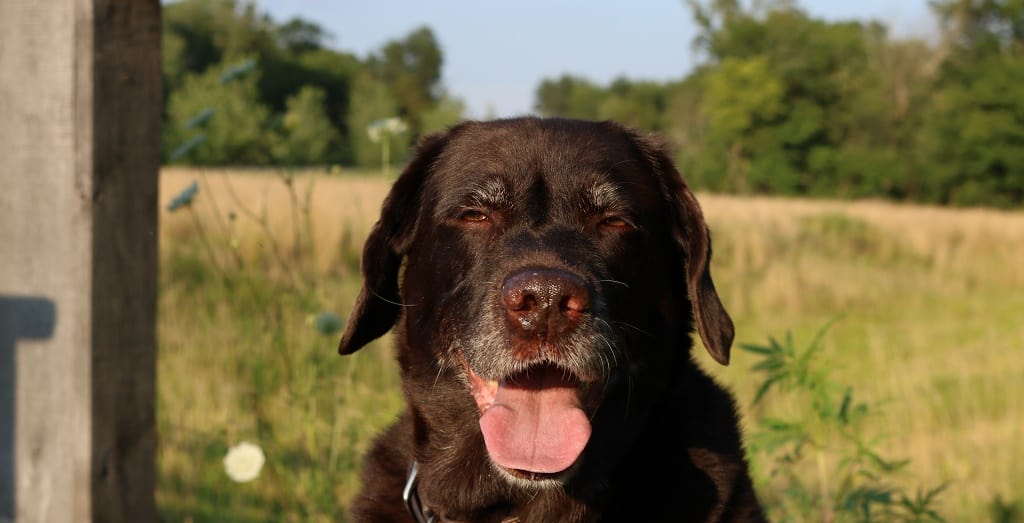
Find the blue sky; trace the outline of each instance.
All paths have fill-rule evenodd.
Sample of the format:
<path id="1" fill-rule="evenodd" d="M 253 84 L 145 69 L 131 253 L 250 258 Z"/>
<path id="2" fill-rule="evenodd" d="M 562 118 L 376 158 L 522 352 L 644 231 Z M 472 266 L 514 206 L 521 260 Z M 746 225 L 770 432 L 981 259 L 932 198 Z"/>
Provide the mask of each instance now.
<path id="1" fill-rule="evenodd" d="M 466 102 L 470 117 L 511 116 L 531 111 L 534 92 L 540 80 L 571 72 L 603 83 L 622 75 L 636 79 L 666 80 L 682 78 L 698 59 L 690 45 L 697 31 L 684 0 L 640 0 L 615 2 L 608 0 L 521 0 L 501 2 L 482 0 L 257 0 L 257 4 L 280 22 L 297 15 L 319 23 L 336 36 L 331 46 L 364 56 L 391 39 L 401 37 L 422 24 L 431 27 L 444 50 L 443 84 L 448 91 Z M 934 33 L 934 23 L 925 0 L 804 0 L 797 3 L 812 15 L 832 19 L 875 19 L 887 23 L 895 35 L 927 36 Z"/>

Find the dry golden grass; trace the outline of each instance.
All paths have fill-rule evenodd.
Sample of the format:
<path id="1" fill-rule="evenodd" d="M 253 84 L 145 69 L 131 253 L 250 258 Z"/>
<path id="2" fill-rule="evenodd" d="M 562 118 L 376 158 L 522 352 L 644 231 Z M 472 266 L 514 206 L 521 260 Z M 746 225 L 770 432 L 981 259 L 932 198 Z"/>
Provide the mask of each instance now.
<path id="1" fill-rule="evenodd" d="M 798 341 L 807 342 L 826 322 L 835 321 L 824 337 L 825 354 L 840 379 L 852 385 L 859 398 L 884 402 L 884 412 L 876 419 L 877 434 L 887 436 L 883 448 L 889 456 L 910 458 L 908 485 L 932 486 L 950 481 L 941 506 L 952 521 L 981 520 L 986 505 L 999 494 L 1004 500 L 1024 498 L 1024 350 L 1024 213 L 974 209 L 958 210 L 877 202 L 816 201 L 780 198 L 718 196 L 698 195 L 715 238 L 714 275 L 722 298 L 737 323 L 737 343 L 760 343 L 791 331 Z M 232 210 L 240 217 L 227 225 L 243 258 L 267 256 L 266 228 L 282 240 L 281 249 L 288 249 L 292 228 L 292 198 L 282 180 L 266 172 L 164 170 L 161 179 L 162 204 L 195 179 L 202 181 L 196 211 L 208 228 Z M 296 176 L 294 186 L 300 202 L 312 182 L 311 202 L 316 269 L 325 272 L 333 271 L 341 252 L 359 245 L 376 217 L 389 183 L 373 176 L 325 176 L 312 173 Z M 735 350 L 732 366 L 720 369 L 701 352 L 699 361 L 736 391 L 744 411 L 754 394 L 749 355 Z M 162 216 L 161 241 L 183 241 L 193 235 L 191 221 L 180 214 Z M 215 413 L 198 413 L 197 423 L 228 423 Z M 162 371 L 187 372 L 164 353 Z M 205 393 L 210 399 L 237 385 L 225 375 L 221 390 Z M 164 316 L 180 311 L 160 310 Z"/>
<path id="2" fill-rule="evenodd" d="M 327 271 L 337 260 L 338 249 L 349 244 L 358 246 L 376 219 L 389 185 L 379 176 L 359 175 L 325 176 L 323 171 L 296 171 L 291 191 L 278 170 L 241 170 L 164 168 L 160 183 L 161 204 L 165 204 L 193 181 L 199 181 L 199 195 L 195 201 L 196 211 L 207 228 L 216 233 L 225 228 L 231 230 L 242 256 L 247 259 L 265 256 L 272 247 L 266 243 L 267 232 L 280 243 L 279 248 L 284 254 L 292 250 L 296 236 L 294 225 L 304 219 L 293 211 L 307 207 L 314 212 L 312 242 L 316 249 L 315 263 L 318 270 Z M 164 229 L 168 234 L 190 235 L 192 223 L 187 220 L 165 217 Z M 233 221 L 227 218 L 232 213 L 237 217 Z"/>

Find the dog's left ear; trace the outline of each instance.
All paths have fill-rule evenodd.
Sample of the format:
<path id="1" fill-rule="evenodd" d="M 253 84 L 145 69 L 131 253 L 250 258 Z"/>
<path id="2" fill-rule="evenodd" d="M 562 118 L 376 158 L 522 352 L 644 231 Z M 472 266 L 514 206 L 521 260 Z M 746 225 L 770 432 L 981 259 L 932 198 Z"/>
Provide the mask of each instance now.
<path id="1" fill-rule="evenodd" d="M 673 233 L 686 258 L 686 281 L 698 333 L 711 356 L 722 365 L 729 365 L 730 350 L 734 337 L 734 325 L 718 296 L 710 272 L 710 261 L 712 252 L 710 235 L 699 204 L 669 157 L 664 146 L 652 138 L 635 135 L 635 139 L 662 182 L 672 208 L 673 220 Z"/>
<path id="2" fill-rule="evenodd" d="M 350 315 L 348 323 L 340 341 L 338 350 L 341 355 L 350 354 L 389 331 L 398 319 L 402 308 L 398 279 L 402 260 L 414 233 L 416 215 L 418 211 L 421 188 L 435 160 L 449 139 L 446 132 L 425 137 L 418 145 L 411 161 L 396 180 L 384 202 L 380 218 L 373 227 L 364 245 L 361 262 L 363 285 Z"/>

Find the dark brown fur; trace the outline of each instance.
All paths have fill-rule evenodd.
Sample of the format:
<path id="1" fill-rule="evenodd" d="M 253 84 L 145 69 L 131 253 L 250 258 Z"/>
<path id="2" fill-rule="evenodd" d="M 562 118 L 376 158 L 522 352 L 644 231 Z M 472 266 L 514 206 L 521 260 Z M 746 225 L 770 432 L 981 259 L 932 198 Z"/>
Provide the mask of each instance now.
<path id="1" fill-rule="evenodd" d="M 732 396 L 698 368 L 690 353 L 694 324 L 713 358 L 726 365 L 733 336 L 732 323 L 719 300 L 709 272 L 710 239 L 698 204 L 658 142 L 613 123 L 526 118 L 483 123 L 468 122 L 422 141 L 412 161 L 394 184 L 363 253 L 364 285 L 340 345 L 340 353 L 349 354 L 394 327 L 407 409 L 377 441 L 366 459 L 362 487 L 351 512 L 355 521 L 412 521 L 400 498 L 412 461 L 420 465 L 419 493 L 428 507 L 453 521 L 764 521 L 749 477 Z M 532 359 L 543 358 L 590 383 L 592 436 L 575 464 L 552 481 L 512 480 L 490 460 L 478 422 L 480 412 L 470 392 L 466 364 L 482 375 L 505 376 Z M 582 320 L 544 346 L 517 341 L 500 296 L 509 275 L 533 266 L 560 271 L 585 282 L 590 305 Z"/>

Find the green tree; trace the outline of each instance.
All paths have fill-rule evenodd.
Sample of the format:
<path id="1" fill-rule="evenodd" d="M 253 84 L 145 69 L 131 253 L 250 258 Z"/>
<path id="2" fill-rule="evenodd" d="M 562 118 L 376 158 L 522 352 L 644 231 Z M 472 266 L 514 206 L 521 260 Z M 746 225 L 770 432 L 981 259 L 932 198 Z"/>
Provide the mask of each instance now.
<path id="1" fill-rule="evenodd" d="M 185 76 L 181 88 L 172 92 L 168 102 L 167 123 L 164 127 L 164 143 L 165 157 L 182 144 L 200 135 L 205 138 L 184 160 L 190 163 L 205 164 L 265 164 L 271 160 L 270 149 L 271 138 L 267 132 L 270 112 L 259 100 L 257 86 L 259 70 L 253 70 L 233 78 L 223 78 L 233 64 L 217 64 L 201 74 L 190 74 Z M 204 114 L 208 116 L 196 124 L 196 117 Z"/>
<path id="2" fill-rule="evenodd" d="M 330 155 L 331 149 L 337 147 L 339 136 L 327 117 L 324 109 L 326 94 L 321 88 L 306 86 L 287 100 L 287 109 L 282 119 L 280 135 L 273 147 L 276 162 L 291 165 L 302 165 L 323 163 Z"/>
<path id="3" fill-rule="evenodd" d="M 264 74 L 260 83 L 261 99 L 275 112 L 283 112 L 288 98 L 294 95 L 304 86 L 311 85 L 323 89 L 327 94 L 328 115 L 335 127 L 345 134 L 345 116 L 353 78 L 366 67 L 352 54 L 323 47 L 323 43 L 329 38 L 329 34 L 318 25 L 294 18 L 286 27 L 274 29 L 279 47 L 273 51 L 260 55 Z"/>
<path id="4" fill-rule="evenodd" d="M 185 61 L 186 41 L 184 37 L 177 33 L 169 31 L 162 32 L 161 54 L 164 92 L 169 92 L 179 87 L 187 71 Z"/>
<path id="5" fill-rule="evenodd" d="M 646 81 L 633 81 L 620 77 L 612 82 L 609 86 L 603 100 L 598 107 L 598 119 L 606 119 L 618 121 L 639 129 L 650 131 L 660 131 L 663 127 L 663 122 L 666 109 L 666 98 L 669 87 L 662 83 Z"/>
<path id="6" fill-rule="evenodd" d="M 919 180 L 923 197 L 930 201 L 949 204 L 1015 206 L 1024 204 L 1024 93 L 1020 86 L 1024 84 L 1024 3 L 1019 0 L 949 0 L 933 2 L 933 7 L 941 17 L 945 31 L 944 50 L 946 55 L 938 83 L 918 144 L 922 174 Z"/>
<path id="7" fill-rule="evenodd" d="M 326 43 L 334 38 L 332 34 L 316 23 L 296 17 L 275 28 L 275 32 L 279 40 L 279 45 L 289 52 L 297 54 L 323 49 Z"/>
<path id="8" fill-rule="evenodd" d="M 880 58 L 893 57 L 884 27 L 877 23 L 829 22 L 809 16 L 788 1 L 754 3 L 754 8 L 744 9 L 738 1 L 718 0 L 707 3 L 689 1 L 702 32 L 694 43 L 709 58 L 704 68 L 704 108 L 709 127 L 705 158 L 693 160 L 713 170 L 703 178 L 714 181 L 713 187 L 735 190 L 835 196 L 855 196 L 882 189 L 896 195 L 911 166 L 910 155 L 896 153 L 912 141 L 913 126 L 900 124 L 910 109 L 907 100 L 888 97 L 885 88 L 904 76 L 884 76 Z"/>
<path id="9" fill-rule="evenodd" d="M 708 160 L 710 165 L 719 167 L 724 174 L 724 183 L 715 188 L 744 192 L 750 190 L 751 155 L 759 136 L 755 136 L 764 126 L 776 121 L 783 112 L 784 87 L 781 80 L 771 69 L 765 56 L 756 56 L 749 58 L 725 58 L 703 78 L 706 91 L 704 107 L 709 123 L 708 143 L 721 154 Z"/>
<path id="10" fill-rule="evenodd" d="M 929 100 L 933 93 L 937 59 L 936 50 L 922 41 L 912 40 L 891 40 L 882 33 L 872 33 L 867 45 L 869 65 L 865 75 L 856 84 L 858 88 L 847 95 L 847 107 L 836 115 L 843 118 L 842 126 L 848 131 L 833 155 L 824 159 L 833 163 L 829 168 L 834 170 L 834 183 L 825 188 L 819 187 L 818 193 L 829 193 L 852 197 L 879 196 L 902 199 L 919 197 L 915 175 L 919 167 L 912 153 Z"/>
<path id="11" fill-rule="evenodd" d="M 399 112 L 399 104 L 387 85 L 369 75 L 362 75 L 356 79 L 352 92 L 351 109 L 348 116 L 348 125 L 356 164 L 363 167 L 381 167 L 381 145 L 373 141 L 367 133 L 368 126 L 375 121 L 396 116 Z M 388 137 L 390 138 L 391 161 L 401 161 L 410 144 L 409 132 Z"/>
<path id="12" fill-rule="evenodd" d="M 370 56 L 367 64 L 378 80 L 390 86 L 398 105 L 398 114 L 408 120 L 414 134 L 418 134 L 422 131 L 423 115 L 440 97 L 441 68 L 443 63 L 442 51 L 432 31 L 427 27 L 419 27 L 404 38 L 386 43 L 380 51 Z"/>
<path id="13" fill-rule="evenodd" d="M 339 136 L 340 144 L 327 160 L 337 163 L 349 164 L 353 162 L 350 140 L 350 131 L 348 127 L 348 117 L 353 85 L 356 77 L 364 71 L 365 67 L 354 55 L 325 49 L 316 49 L 301 53 L 295 59 L 301 68 L 302 86 L 313 86 L 323 90 L 326 95 L 324 106 L 325 113 Z"/>
<path id="14" fill-rule="evenodd" d="M 252 1 L 220 0 L 184 0 L 165 5 L 162 12 L 163 32 L 175 34 L 184 41 L 184 50 L 181 54 L 185 71 L 196 73 L 204 71 L 215 64 L 228 60 L 236 60 L 241 56 L 259 56 L 262 60 L 277 50 L 272 20 L 259 12 Z"/>
<path id="15" fill-rule="evenodd" d="M 163 64 L 165 95 L 165 127 L 174 127 L 169 119 L 169 102 L 183 86 L 186 76 L 200 75 L 217 64 L 234 63 L 244 56 L 254 57 L 260 63 L 256 92 L 257 101 L 269 114 L 268 122 L 281 122 L 289 110 L 288 102 L 306 86 L 319 88 L 327 95 L 322 107 L 333 128 L 335 146 L 330 147 L 325 158 L 319 158 L 316 162 L 352 163 L 353 159 L 348 130 L 348 107 L 353 79 L 368 67 L 350 53 L 326 48 L 333 35 L 316 23 L 298 18 L 279 24 L 258 10 L 254 2 L 243 0 L 182 0 L 165 5 L 163 15 Z M 203 147 L 205 157 L 222 156 L 208 151 L 215 145 L 208 142 Z M 177 131 L 168 131 L 168 138 Z M 265 153 L 268 162 L 271 155 Z"/>
<path id="16" fill-rule="evenodd" d="M 191 107 L 211 101 L 215 94 L 201 94 L 189 78 L 204 76 L 209 70 L 250 57 L 260 63 L 254 93 L 257 110 L 245 123 L 254 118 L 263 119 L 264 151 L 249 147 L 243 154 L 231 139 L 206 134 L 204 143 L 185 160 L 212 163 L 223 161 L 266 163 L 276 155 L 290 163 L 379 163 L 378 155 L 356 152 L 357 148 L 367 149 L 365 125 L 377 117 L 401 116 L 412 130 L 396 140 L 395 159 L 401 158 L 409 139 L 461 117 L 463 110 L 456 101 L 441 90 L 442 51 L 430 28 L 422 27 L 387 43 L 363 62 L 353 54 L 328 47 L 334 36 L 317 23 L 296 17 L 281 24 L 259 10 L 252 0 L 179 0 L 163 6 L 163 54 L 165 143 L 169 152 L 196 136 L 176 127 L 190 120 L 182 107 L 189 106 L 200 114 L 208 108 L 220 114 L 233 109 L 211 106 Z M 301 153 L 295 140 L 310 146 L 318 133 L 332 146 L 304 148 Z M 254 143 L 254 130 L 240 129 L 238 141 Z M 322 126 L 323 120 L 310 117 L 314 104 L 326 117 L 331 129 Z M 363 92 L 354 93 L 356 79 L 362 77 Z M 323 96 L 311 96 L 306 88 L 317 88 Z M 197 95 L 199 102 L 183 102 L 185 96 Z M 229 102 L 235 105 L 253 102 L 247 98 Z M 295 127 L 295 122 L 312 126 L 308 131 Z M 369 93 L 365 88 L 369 82 L 378 93 Z M 313 159 L 312 151 L 320 150 L 324 156 Z M 230 151 L 216 150 L 230 145 Z M 213 118 L 208 125 L 219 125 Z"/>
<path id="17" fill-rule="evenodd" d="M 465 110 L 465 105 L 462 100 L 445 93 L 434 106 L 429 109 L 423 116 L 422 121 L 422 133 L 426 134 L 444 130 L 455 125 L 464 118 Z"/>
<path id="18" fill-rule="evenodd" d="M 564 75 L 555 80 L 543 80 L 536 90 L 535 99 L 535 109 L 545 116 L 559 116 L 586 119 L 599 119 L 600 107 L 604 97 L 603 89 L 583 78 L 569 75 Z"/>
<path id="19" fill-rule="evenodd" d="M 1019 205 L 1024 201 L 1024 89 L 1024 58 L 1010 55 L 997 55 L 981 59 L 948 75 L 932 106 L 920 143 L 920 152 L 927 167 L 927 176 L 922 182 L 926 199 L 937 203 L 963 205 L 996 205 L 1005 207 Z"/>
<path id="20" fill-rule="evenodd" d="M 713 182 L 721 180 L 714 177 L 725 170 L 712 168 L 701 152 L 705 151 L 711 130 L 705 110 L 704 99 L 705 91 L 703 87 L 706 69 L 699 69 L 681 81 L 670 86 L 666 93 L 666 111 L 663 117 L 663 128 L 660 133 L 676 148 L 677 154 L 676 161 L 681 171 L 685 173 L 690 183 L 697 187 L 724 190 Z"/>
<path id="21" fill-rule="evenodd" d="M 965 61 L 1005 52 L 1019 52 L 1024 41 L 1024 3 L 1020 0 L 932 0 L 930 3 L 934 12 L 938 15 L 944 32 L 945 44 L 951 50 L 954 61 Z"/>

